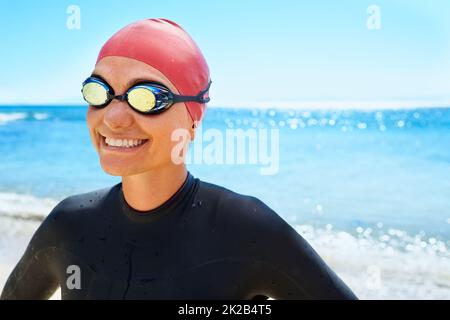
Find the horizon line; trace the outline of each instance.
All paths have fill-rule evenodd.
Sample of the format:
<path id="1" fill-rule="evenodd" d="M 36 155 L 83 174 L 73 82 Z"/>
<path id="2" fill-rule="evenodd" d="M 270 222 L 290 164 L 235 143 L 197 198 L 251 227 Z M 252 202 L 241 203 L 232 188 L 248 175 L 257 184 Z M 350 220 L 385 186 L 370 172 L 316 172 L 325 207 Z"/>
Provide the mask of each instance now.
<path id="1" fill-rule="evenodd" d="M 245 109 L 285 109 L 296 110 L 300 109 L 311 110 L 369 110 L 402 109 L 420 109 L 443 108 L 450 108 L 450 100 L 446 101 L 416 101 L 394 101 L 310 101 L 286 102 L 260 102 L 226 103 L 215 103 L 206 105 L 209 108 L 222 108 Z M 0 107 L 78 107 L 89 107 L 85 104 L 73 103 L 24 103 L 4 104 L 0 103 Z"/>

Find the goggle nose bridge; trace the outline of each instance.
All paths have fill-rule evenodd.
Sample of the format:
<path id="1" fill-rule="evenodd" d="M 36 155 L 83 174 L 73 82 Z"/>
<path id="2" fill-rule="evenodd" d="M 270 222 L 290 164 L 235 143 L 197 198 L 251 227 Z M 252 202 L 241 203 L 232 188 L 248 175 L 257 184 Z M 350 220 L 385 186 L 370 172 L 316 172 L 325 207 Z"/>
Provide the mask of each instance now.
<path id="1" fill-rule="evenodd" d="M 123 102 L 123 101 L 127 101 L 127 93 L 120 95 L 113 95 L 109 98 L 111 98 L 112 101 L 112 99 L 116 99 Z"/>

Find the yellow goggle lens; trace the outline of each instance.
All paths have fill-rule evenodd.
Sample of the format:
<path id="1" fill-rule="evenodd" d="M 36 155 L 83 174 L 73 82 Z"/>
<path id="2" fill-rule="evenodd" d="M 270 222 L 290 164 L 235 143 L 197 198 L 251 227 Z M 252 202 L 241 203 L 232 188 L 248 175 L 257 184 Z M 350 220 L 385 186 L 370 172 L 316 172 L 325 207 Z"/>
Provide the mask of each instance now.
<path id="1" fill-rule="evenodd" d="M 147 112 L 151 110 L 155 107 L 156 103 L 156 99 L 154 94 L 153 93 L 153 92 L 148 89 L 144 88 L 135 88 L 128 93 L 128 102 L 136 109 L 143 112 Z"/>
<path id="2" fill-rule="evenodd" d="M 107 92 L 103 86 L 99 84 L 94 82 L 90 82 L 90 83 L 85 84 L 82 89 L 82 93 L 86 101 L 90 104 L 95 106 L 96 105 L 101 105 L 105 103 L 106 103 L 107 99 L 108 99 Z"/>

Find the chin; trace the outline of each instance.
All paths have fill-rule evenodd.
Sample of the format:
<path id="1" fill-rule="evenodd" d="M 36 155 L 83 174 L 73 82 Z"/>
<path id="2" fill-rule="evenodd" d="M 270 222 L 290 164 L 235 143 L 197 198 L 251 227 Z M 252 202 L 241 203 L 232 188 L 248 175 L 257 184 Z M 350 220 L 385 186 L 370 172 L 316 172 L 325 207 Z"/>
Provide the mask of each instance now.
<path id="1" fill-rule="evenodd" d="M 118 169 L 109 167 L 102 166 L 103 171 L 107 174 L 113 176 L 123 176 L 125 175 L 123 171 L 123 170 Z"/>
<path id="2" fill-rule="evenodd" d="M 133 167 L 129 165 L 119 163 L 113 164 L 100 161 L 101 166 L 104 172 L 112 176 L 122 176 L 120 177 L 128 176 L 137 175 L 151 170 L 153 168 L 145 168 L 139 167 L 137 166 Z"/>
<path id="3" fill-rule="evenodd" d="M 123 176 L 132 175 L 133 173 L 131 169 L 130 171 L 130 167 L 125 166 L 122 164 L 118 164 L 114 165 L 109 163 L 105 163 L 104 161 L 100 161 L 100 164 L 104 172 L 112 176 Z"/>

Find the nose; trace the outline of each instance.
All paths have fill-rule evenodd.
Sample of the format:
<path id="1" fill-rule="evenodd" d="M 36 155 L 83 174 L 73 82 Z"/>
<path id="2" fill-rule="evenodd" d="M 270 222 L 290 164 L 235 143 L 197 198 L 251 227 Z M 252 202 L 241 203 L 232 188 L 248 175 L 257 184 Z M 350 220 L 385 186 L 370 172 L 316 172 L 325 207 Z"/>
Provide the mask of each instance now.
<path id="1" fill-rule="evenodd" d="M 113 99 L 110 104 L 105 107 L 105 111 L 104 115 L 103 120 L 106 125 L 112 131 L 117 131 L 121 129 L 130 127 L 133 123 L 133 116 L 129 107 L 125 101 L 121 101 L 117 99 Z"/>

